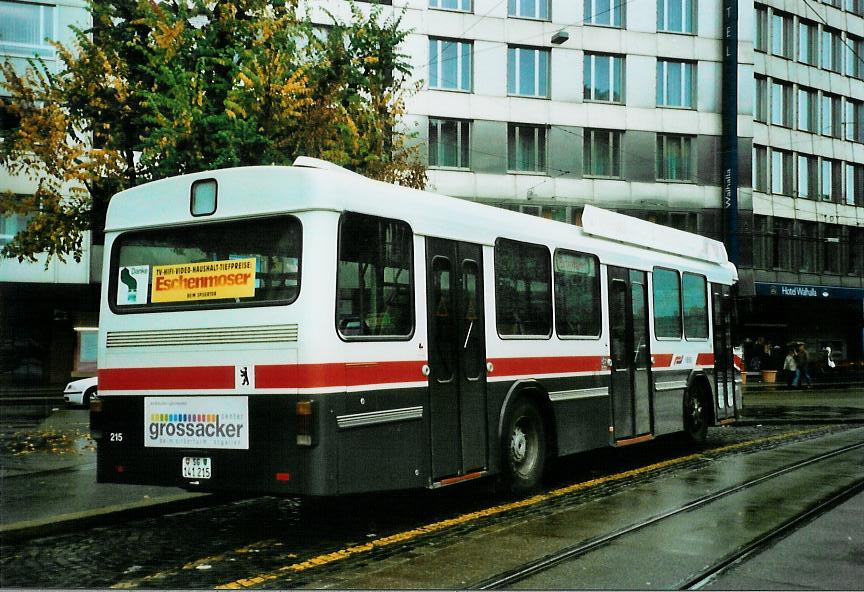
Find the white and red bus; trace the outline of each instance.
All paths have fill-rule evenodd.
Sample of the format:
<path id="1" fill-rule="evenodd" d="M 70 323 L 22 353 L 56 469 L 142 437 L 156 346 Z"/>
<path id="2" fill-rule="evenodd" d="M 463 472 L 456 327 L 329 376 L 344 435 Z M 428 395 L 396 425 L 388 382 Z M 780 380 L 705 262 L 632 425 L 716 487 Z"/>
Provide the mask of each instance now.
<path id="1" fill-rule="evenodd" d="M 182 176 L 140 186 L 115 195 L 108 210 L 99 341 L 99 400 L 90 418 L 98 444 L 98 479 L 102 482 L 161 484 L 204 490 L 236 490 L 318 496 L 408 488 L 432 488 L 497 474 L 517 493 L 534 488 L 549 458 L 609 446 L 622 446 L 681 431 L 700 441 L 708 426 L 733 422 L 740 407 L 740 386 L 734 370 L 730 328 L 730 289 L 738 276 L 721 243 L 586 205 L 579 227 L 462 200 L 373 181 L 321 161 L 301 158 L 293 166 L 236 168 Z"/>

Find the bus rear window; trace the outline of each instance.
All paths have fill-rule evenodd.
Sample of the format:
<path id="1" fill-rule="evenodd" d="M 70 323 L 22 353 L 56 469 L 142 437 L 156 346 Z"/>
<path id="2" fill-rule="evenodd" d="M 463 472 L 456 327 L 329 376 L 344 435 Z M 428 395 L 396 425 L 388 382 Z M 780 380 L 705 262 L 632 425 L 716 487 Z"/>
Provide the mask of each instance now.
<path id="1" fill-rule="evenodd" d="M 128 232 L 118 238 L 113 248 L 109 295 L 111 306 L 117 312 L 170 309 L 187 309 L 270 304 L 286 304 L 294 301 L 299 294 L 302 238 L 301 224 L 295 217 L 280 217 L 216 223 Z"/>

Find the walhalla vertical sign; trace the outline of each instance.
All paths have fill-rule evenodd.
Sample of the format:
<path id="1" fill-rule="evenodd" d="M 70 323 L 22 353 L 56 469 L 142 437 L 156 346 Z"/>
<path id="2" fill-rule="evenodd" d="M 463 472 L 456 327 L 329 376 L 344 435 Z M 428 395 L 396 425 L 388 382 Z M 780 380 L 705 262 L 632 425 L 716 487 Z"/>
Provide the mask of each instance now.
<path id="1" fill-rule="evenodd" d="M 152 303 L 250 297 L 255 295 L 255 258 L 242 259 L 173 265 L 154 266 L 152 270 L 153 276 L 151 298 Z"/>
<path id="2" fill-rule="evenodd" d="M 737 99 L 738 53 L 738 13 L 737 0 L 723 0 L 723 52 L 722 75 L 722 163 L 722 207 L 724 223 L 724 236 L 729 258 L 733 263 L 738 264 L 738 149 L 737 126 L 738 103 Z"/>

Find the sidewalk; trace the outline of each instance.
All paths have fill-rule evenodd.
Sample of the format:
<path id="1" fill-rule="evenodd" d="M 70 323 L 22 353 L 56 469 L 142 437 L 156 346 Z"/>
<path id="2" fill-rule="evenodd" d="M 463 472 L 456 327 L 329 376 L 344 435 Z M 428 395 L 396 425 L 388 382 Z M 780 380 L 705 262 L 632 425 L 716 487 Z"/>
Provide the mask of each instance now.
<path id="1" fill-rule="evenodd" d="M 208 494 L 192 493 L 177 488 L 107 484 L 96 484 L 95 444 L 89 437 L 89 415 L 86 409 L 67 408 L 60 404 L 51 406 L 40 412 L 42 402 L 30 407 L 37 414 L 36 419 L 22 419 L 17 425 L 13 416 L 17 413 L 23 414 L 24 405 L 0 407 L 3 419 L 3 431 L 0 452 L 0 541 L 7 542 L 68 531 L 87 525 L 104 524 L 208 503 Z M 741 425 L 776 422 L 864 422 L 864 388 L 827 388 L 819 390 L 791 390 L 783 388 L 757 388 L 753 385 L 745 385 Z"/>
<path id="2" fill-rule="evenodd" d="M 78 528 L 83 524 L 96 525 L 166 511 L 166 503 L 179 509 L 206 503 L 207 494 L 193 493 L 177 488 L 107 484 L 96 484 L 95 444 L 89 437 L 89 418 L 87 409 L 64 408 L 61 404 L 36 426 L 22 430 L 11 439 L 6 432 L 0 452 L 0 541 L 6 543 L 31 537 L 56 534 Z"/>

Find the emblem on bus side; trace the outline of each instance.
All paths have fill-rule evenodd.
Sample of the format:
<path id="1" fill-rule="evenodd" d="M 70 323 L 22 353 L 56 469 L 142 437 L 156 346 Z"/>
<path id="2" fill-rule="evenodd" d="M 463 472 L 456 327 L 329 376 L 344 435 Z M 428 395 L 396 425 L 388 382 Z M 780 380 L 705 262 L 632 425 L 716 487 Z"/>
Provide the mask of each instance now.
<path id="1" fill-rule="evenodd" d="M 235 388 L 241 390 L 251 390 L 255 388 L 254 365 L 248 364 L 250 365 L 241 365 L 235 366 Z"/>

